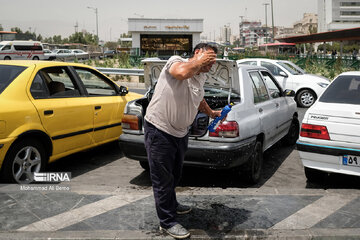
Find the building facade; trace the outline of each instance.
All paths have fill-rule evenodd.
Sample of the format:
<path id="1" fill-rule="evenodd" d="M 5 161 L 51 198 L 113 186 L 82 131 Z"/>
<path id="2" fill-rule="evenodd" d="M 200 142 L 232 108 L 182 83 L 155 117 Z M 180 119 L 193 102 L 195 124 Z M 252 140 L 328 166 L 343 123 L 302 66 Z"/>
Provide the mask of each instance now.
<path id="1" fill-rule="evenodd" d="M 293 26 L 294 28 L 294 34 L 299 35 L 303 35 L 307 34 L 316 33 L 317 32 L 318 24 L 318 18 L 317 14 L 311 13 L 304 13 L 303 18 L 302 20 L 295 22 Z"/>
<path id="2" fill-rule="evenodd" d="M 266 43 L 266 42 L 270 42 L 270 28 L 262 26 L 261 22 L 259 21 L 242 21 L 239 25 L 240 38 L 240 42 L 241 46 L 246 47 L 251 47 Z"/>
<path id="3" fill-rule="evenodd" d="M 1 31 L 0 32 L 0 41 L 11 41 L 15 40 L 17 32 Z"/>
<path id="4" fill-rule="evenodd" d="M 203 19 L 162 19 L 140 18 L 128 18 L 128 30 L 132 35 L 132 47 L 135 52 L 134 54 L 143 56 L 146 55 L 168 56 L 176 54 L 179 55 L 187 55 L 191 53 L 196 44 L 200 43 L 200 35 L 203 30 Z"/>
<path id="5" fill-rule="evenodd" d="M 221 42 L 225 44 L 230 44 L 231 42 L 231 30 L 230 26 L 224 25 L 221 29 Z"/>
<path id="6" fill-rule="evenodd" d="M 355 28 L 360 26 L 360 0 L 318 0 L 318 32 L 324 32 L 345 29 L 351 28 Z"/>

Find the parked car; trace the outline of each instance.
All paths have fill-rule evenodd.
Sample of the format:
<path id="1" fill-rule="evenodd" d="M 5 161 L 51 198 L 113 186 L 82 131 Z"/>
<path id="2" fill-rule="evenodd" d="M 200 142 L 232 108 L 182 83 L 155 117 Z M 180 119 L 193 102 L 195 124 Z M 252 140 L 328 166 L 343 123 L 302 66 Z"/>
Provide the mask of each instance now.
<path id="1" fill-rule="evenodd" d="M 242 59 L 237 61 L 238 64 L 244 64 L 262 66 L 267 68 L 274 75 L 281 86 L 285 89 L 290 89 L 296 91 L 295 100 L 299 107 L 309 108 L 324 91 L 329 84 L 330 80 L 320 76 L 306 73 L 305 71 L 293 63 L 289 61 L 266 59 L 259 58 L 257 59 Z"/>
<path id="2" fill-rule="evenodd" d="M 116 56 L 117 52 L 116 50 L 108 50 L 103 52 L 105 53 L 103 54 L 104 58 L 114 58 L 112 57 Z"/>
<path id="3" fill-rule="evenodd" d="M 71 57 L 74 57 L 74 53 L 72 53 L 72 51 L 68 49 L 56 49 L 53 51 L 55 54 L 57 59 L 63 59 Z"/>
<path id="4" fill-rule="evenodd" d="M 56 54 L 50 50 L 49 49 L 45 49 L 43 50 L 44 52 L 44 60 L 55 60 L 56 58 Z"/>
<path id="5" fill-rule="evenodd" d="M 337 173 L 360 176 L 360 77 L 360 72 L 347 72 L 339 75 L 329 86 L 323 94 L 312 107 L 308 109 L 303 119 L 300 136 L 297 146 L 301 160 L 304 166 L 306 178 L 310 181 L 314 181 L 318 180 L 328 173 Z"/>
<path id="6" fill-rule="evenodd" d="M 74 58 L 81 59 L 88 59 L 89 57 L 89 53 L 84 51 L 80 49 L 71 49 L 71 53 L 76 57 Z"/>
<path id="7" fill-rule="evenodd" d="M 230 102 L 234 104 L 226 119 L 217 129 L 214 133 L 209 133 L 207 128 L 211 120 L 208 116 L 199 112 L 190 129 L 189 147 L 185 158 L 184 165 L 221 169 L 227 169 L 242 166 L 246 169 L 250 182 L 258 182 L 261 176 L 263 157 L 263 152 L 281 139 L 285 137 L 288 144 L 295 144 L 298 137 L 299 128 L 298 115 L 296 111 L 296 104 L 293 98 L 294 91 L 283 91 L 273 76 L 266 68 L 255 66 L 236 65 L 236 62 L 227 60 L 218 60 L 211 70 L 207 75 L 207 79 L 204 87 L 206 101 L 212 109 L 221 109 Z M 145 65 L 144 71 L 145 83 L 150 88 L 143 98 L 128 102 L 124 112 L 123 123 L 124 132 L 120 137 L 120 146 L 125 156 L 132 159 L 139 160 L 141 165 L 144 169 L 148 168 L 147 157 L 144 142 L 143 120 L 147 107 L 152 96 L 157 79 L 166 61 L 153 59 L 143 61 Z"/>
<path id="8" fill-rule="evenodd" d="M 97 146 L 104 143 L 117 140 L 122 132 L 121 123 L 126 102 L 141 97 L 141 95 L 128 92 L 126 87 L 120 86 L 93 68 L 82 64 L 68 63 L 49 61 L 1 61 L 0 66 L 0 101 L 2 106 L 0 116 L 0 157 L 1 177 L 7 181 L 15 181 L 19 183 L 28 183 L 33 181 L 34 172 L 42 172 L 48 162 L 52 162 L 67 155 Z"/>

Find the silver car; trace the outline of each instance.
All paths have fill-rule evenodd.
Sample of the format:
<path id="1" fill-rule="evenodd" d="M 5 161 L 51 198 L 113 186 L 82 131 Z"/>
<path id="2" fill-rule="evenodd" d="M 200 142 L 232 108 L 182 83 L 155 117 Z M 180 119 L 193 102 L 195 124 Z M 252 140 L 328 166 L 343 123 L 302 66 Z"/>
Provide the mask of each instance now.
<path id="1" fill-rule="evenodd" d="M 283 91 L 269 70 L 263 67 L 238 65 L 234 61 L 224 60 L 218 60 L 209 73 L 204 87 L 206 101 L 212 109 L 220 109 L 229 103 L 233 103 L 232 109 L 229 113 L 226 120 L 218 127 L 214 133 L 210 133 L 207 128 L 212 119 L 206 115 L 199 112 L 189 130 L 190 135 L 187 152 L 185 158 L 184 165 L 221 169 L 226 169 L 238 167 L 245 168 L 249 181 L 255 183 L 259 181 L 262 173 L 263 157 L 263 152 L 282 139 L 286 137 L 286 143 L 292 145 L 296 143 L 299 131 L 299 124 L 295 101 L 293 99 L 295 92 L 289 90 Z M 144 142 L 143 118 L 152 95 L 158 77 L 166 61 L 150 59 L 144 60 L 145 84 L 150 88 L 143 98 L 129 102 L 125 108 L 122 124 L 124 133 L 120 136 L 120 145 L 125 156 L 139 161 L 143 168 L 148 169 L 147 157 Z"/>

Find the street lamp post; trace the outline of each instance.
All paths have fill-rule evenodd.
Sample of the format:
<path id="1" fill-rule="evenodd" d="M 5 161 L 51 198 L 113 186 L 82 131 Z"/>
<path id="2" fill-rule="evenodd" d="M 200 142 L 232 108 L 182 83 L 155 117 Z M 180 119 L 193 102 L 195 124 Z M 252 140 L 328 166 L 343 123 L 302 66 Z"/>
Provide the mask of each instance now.
<path id="1" fill-rule="evenodd" d="M 273 6 L 273 0 L 271 0 L 271 4 L 272 18 L 272 27 L 273 39 L 273 43 L 274 41 L 275 36 L 274 31 L 274 21 Z"/>
<path id="2" fill-rule="evenodd" d="M 267 29 L 267 7 L 269 4 L 270 3 L 265 3 L 263 4 L 265 7 L 265 29 L 266 33 L 265 36 L 265 42 L 267 43 L 268 42 L 267 39 L 267 34 L 268 36 Z"/>
<path id="3" fill-rule="evenodd" d="M 97 41 L 99 43 L 98 27 L 98 9 L 97 8 L 89 7 L 89 6 L 86 8 L 94 10 L 96 15 L 96 27 Z"/>

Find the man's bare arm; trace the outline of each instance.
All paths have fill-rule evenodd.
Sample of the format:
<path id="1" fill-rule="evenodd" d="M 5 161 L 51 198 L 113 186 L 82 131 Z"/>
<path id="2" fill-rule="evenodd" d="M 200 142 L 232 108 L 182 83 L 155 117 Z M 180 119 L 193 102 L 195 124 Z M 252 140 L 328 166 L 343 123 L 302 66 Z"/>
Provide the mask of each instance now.
<path id="1" fill-rule="evenodd" d="M 200 103 L 199 107 L 198 108 L 199 111 L 208 115 L 209 117 L 214 118 L 221 115 L 221 111 L 216 111 L 212 110 L 208 104 L 207 103 L 205 99 L 203 99 Z"/>
<path id="2" fill-rule="evenodd" d="M 192 60 L 188 62 L 177 62 L 172 64 L 169 70 L 169 72 L 172 76 L 178 80 L 184 80 L 190 78 L 198 73 L 202 67 L 214 63 L 216 58 L 216 54 L 212 52 L 208 51 L 203 51 L 205 50 L 201 49 L 197 52 L 196 52 Z"/>

